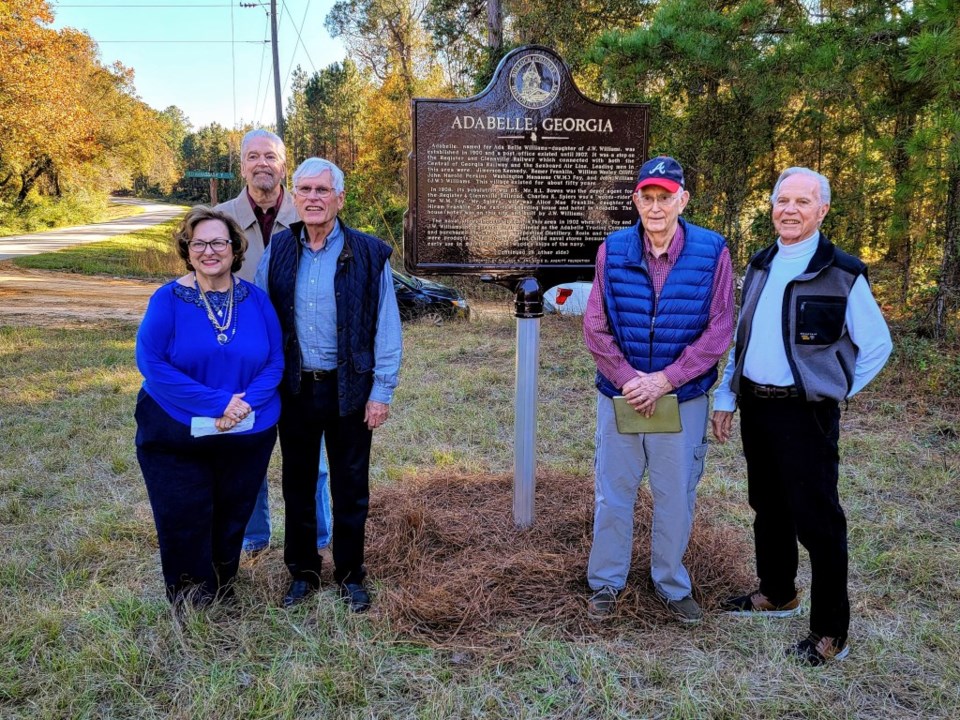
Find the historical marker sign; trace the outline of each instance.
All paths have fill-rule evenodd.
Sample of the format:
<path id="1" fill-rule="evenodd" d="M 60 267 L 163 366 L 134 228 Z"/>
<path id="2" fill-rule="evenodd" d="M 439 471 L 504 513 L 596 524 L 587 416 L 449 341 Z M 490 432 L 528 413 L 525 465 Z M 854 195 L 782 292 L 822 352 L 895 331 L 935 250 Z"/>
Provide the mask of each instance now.
<path id="1" fill-rule="evenodd" d="M 529 46 L 512 51 L 501 62 L 489 86 L 478 97 L 462 100 L 413 99 L 413 144 L 409 172 L 409 208 L 405 221 L 405 259 L 408 270 L 421 274 L 476 274 L 504 278 L 531 274 L 558 280 L 592 276 L 597 247 L 611 230 L 636 222 L 631 196 L 637 170 L 647 156 L 648 106 L 637 104 L 608 104 L 593 102 L 579 93 L 562 59 L 547 47 Z"/>

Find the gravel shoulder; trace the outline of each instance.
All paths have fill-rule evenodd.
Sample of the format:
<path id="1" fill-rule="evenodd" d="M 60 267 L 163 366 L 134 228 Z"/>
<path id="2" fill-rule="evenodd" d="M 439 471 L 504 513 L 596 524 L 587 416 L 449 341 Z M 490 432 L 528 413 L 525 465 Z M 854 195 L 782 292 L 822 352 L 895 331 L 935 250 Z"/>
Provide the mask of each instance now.
<path id="1" fill-rule="evenodd" d="M 0 325 L 54 327 L 108 321 L 123 321 L 137 323 L 142 317 L 149 299 L 161 282 L 74 274 L 18 268 L 11 261 L 0 262 Z"/>

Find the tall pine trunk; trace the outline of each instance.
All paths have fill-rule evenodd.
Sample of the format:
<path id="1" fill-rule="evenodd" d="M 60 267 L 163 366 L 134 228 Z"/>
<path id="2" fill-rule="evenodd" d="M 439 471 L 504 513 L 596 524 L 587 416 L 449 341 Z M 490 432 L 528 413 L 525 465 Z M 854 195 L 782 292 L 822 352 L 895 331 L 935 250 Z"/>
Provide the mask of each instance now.
<path id="1" fill-rule="evenodd" d="M 894 261 L 902 267 L 901 274 L 900 297 L 901 303 L 906 303 L 909 289 L 912 266 L 911 230 L 912 226 L 912 202 L 914 191 L 909 178 L 910 158 L 907 145 L 914 133 L 916 124 L 916 114 L 909 111 L 899 112 L 895 121 L 891 165 L 894 184 L 894 200 L 888 233 L 889 243 L 885 259 Z"/>
<path id="2" fill-rule="evenodd" d="M 957 312 L 960 298 L 960 163 L 953 161 L 948 176 L 948 186 L 946 212 L 946 232 L 943 259 L 933 311 L 934 317 L 934 335 L 938 340 L 943 338 L 948 334 L 950 320 L 953 314 Z M 960 142 L 958 137 L 954 142 Z"/>
<path id="3" fill-rule="evenodd" d="M 499 57 L 503 44 L 503 31 L 502 27 L 503 19 L 502 8 L 500 0 L 487 0 L 487 27 L 488 45 L 492 56 Z"/>

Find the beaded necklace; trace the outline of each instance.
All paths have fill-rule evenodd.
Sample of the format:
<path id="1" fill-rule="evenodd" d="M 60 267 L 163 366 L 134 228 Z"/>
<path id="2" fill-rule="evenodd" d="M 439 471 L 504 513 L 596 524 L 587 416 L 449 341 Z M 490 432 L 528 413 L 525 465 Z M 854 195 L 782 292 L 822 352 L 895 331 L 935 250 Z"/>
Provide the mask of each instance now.
<path id="1" fill-rule="evenodd" d="M 218 321 L 212 307 L 195 274 L 194 275 L 195 284 L 203 303 L 209 320 L 214 329 L 218 343 L 222 345 L 226 344 L 235 336 L 236 330 L 236 324 L 230 329 L 233 317 L 234 295 L 234 281 L 231 274 L 231 283 L 226 304 L 226 316 L 222 323 Z M 229 328 L 230 333 L 229 337 L 226 333 Z M 223 315 L 223 309 L 219 312 Z"/>

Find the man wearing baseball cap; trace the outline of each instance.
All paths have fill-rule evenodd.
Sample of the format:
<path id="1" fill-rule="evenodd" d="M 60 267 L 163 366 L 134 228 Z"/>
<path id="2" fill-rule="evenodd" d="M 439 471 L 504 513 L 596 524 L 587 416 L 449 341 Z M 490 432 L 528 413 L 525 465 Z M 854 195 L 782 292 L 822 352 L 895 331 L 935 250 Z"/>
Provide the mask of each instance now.
<path id="1" fill-rule="evenodd" d="M 683 220 L 680 216 L 689 201 L 681 165 L 672 157 L 660 156 L 647 161 L 640 169 L 633 201 L 639 213 L 639 223 L 611 233 L 597 251 L 595 276 L 584 319 L 584 339 L 596 362 L 597 407 L 594 538 L 588 565 L 588 583 L 592 591 L 587 610 L 592 618 L 605 618 L 615 611 L 618 594 L 625 588 L 632 553 L 634 507 L 641 479 L 647 470 L 653 498 L 653 513 L 650 575 L 656 594 L 678 620 L 690 623 L 699 621 L 703 614 L 692 594 L 691 579 L 683 563 L 693 520 L 696 487 L 703 471 L 707 445 L 708 392 L 717 379 L 717 362 L 731 344 L 734 320 L 733 272 L 727 244 L 721 235 Z M 613 400 L 620 395 L 637 413 L 651 418 L 659 400 L 669 392 L 678 396 L 680 431 L 619 432 Z"/>

